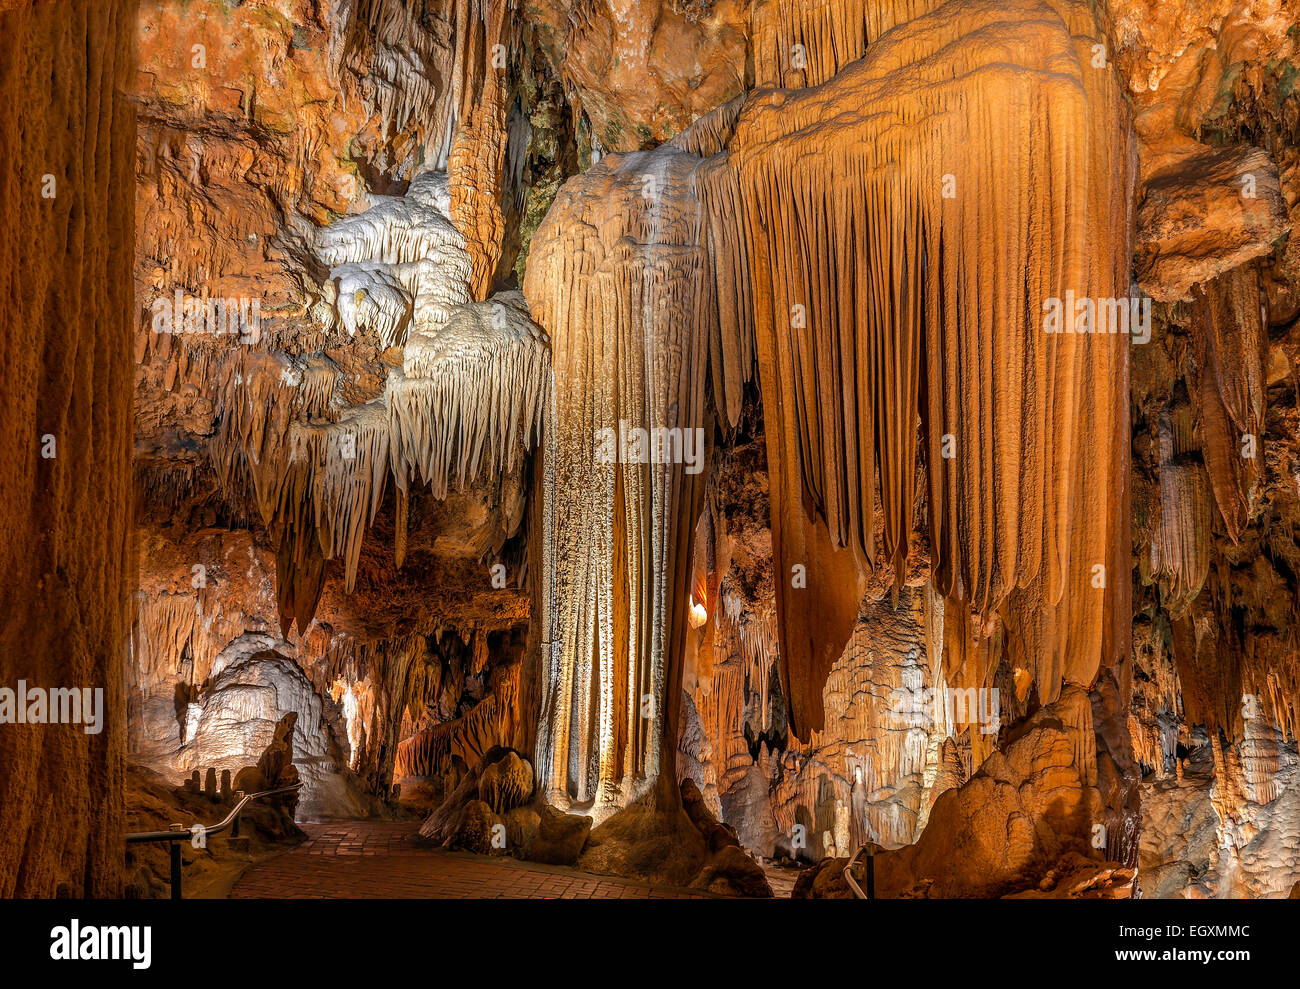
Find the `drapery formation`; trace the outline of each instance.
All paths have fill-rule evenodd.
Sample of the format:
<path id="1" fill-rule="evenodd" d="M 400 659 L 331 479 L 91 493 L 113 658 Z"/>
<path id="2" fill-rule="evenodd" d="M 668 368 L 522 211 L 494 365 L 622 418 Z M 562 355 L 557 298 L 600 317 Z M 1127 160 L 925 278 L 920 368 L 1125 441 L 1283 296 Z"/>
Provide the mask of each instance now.
<path id="1" fill-rule="evenodd" d="M 707 329 L 701 314 L 707 270 L 699 243 L 701 217 L 692 182 L 701 159 L 675 147 L 610 157 L 564 187 L 534 240 L 525 286 L 536 319 L 551 334 L 555 408 L 548 427 L 545 522 L 548 546 L 543 579 L 543 664 L 548 668 L 537 754 L 540 781 L 553 803 L 587 805 L 597 817 L 638 797 L 663 775 L 670 780 L 687 604 L 692 533 L 702 501 L 702 477 L 686 459 L 702 457 Z M 622 440 L 645 430 L 640 445 Z"/>
<path id="2" fill-rule="evenodd" d="M 851 570 L 883 565 L 900 572 L 909 547 L 920 412 L 934 585 L 949 601 L 945 631 L 949 682 L 984 687 L 998 662 L 988 635 L 1000 621 L 1012 665 L 1033 672 L 1044 702 L 1055 697 L 1063 679 L 1087 683 L 1103 656 L 1122 653 L 1124 611 L 1114 606 L 1128 581 L 1125 490 L 1127 337 L 1068 314 L 1058 327 L 1044 322 L 1051 301 L 1127 299 L 1128 217 L 1133 145 L 1118 83 L 1093 61 L 1098 32 L 1086 5 L 1053 0 L 1016 0 L 1002 3 L 948 4 L 887 32 L 829 83 L 813 90 L 761 92 L 743 108 L 728 154 L 744 202 L 760 374 L 767 417 L 783 660 L 796 734 L 821 724 L 820 686 L 848 631 L 857 600 L 825 606 L 815 623 L 799 619 L 842 586 Z M 796 566 L 806 567 L 806 590 L 789 580 Z"/>
<path id="3" fill-rule="evenodd" d="M 862 57 L 869 45 L 894 26 L 916 18 L 943 4 L 943 0 L 803 0 L 792 4 L 786 0 L 756 0 L 751 11 L 756 84 L 792 88 L 822 85 L 848 64 Z"/>
<path id="4" fill-rule="evenodd" d="M 1101 319 L 1128 299 L 1129 213 L 1134 147 L 1120 88 L 1094 54 L 1100 34 L 1087 5 L 1064 0 L 1011 1 L 864 7 L 849 33 L 815 26 L 844 20 L 843 4 L 776 13 L 778 39 L 819 46 L 811 89 L 761 91 L 709 114 L 666 147 L 609 161 L 567 185 L 537 236 L 525 288 L 538 321 L 553 335 L 556 394 L 548 491 L 553 553 L 544 602 L 551 631 L 550 678 L 539 749 L 551 799 L 624 803 L 654 766 L 661 739 L 635 711 L 639 694 L 676 700 L 678 681 L 664 678 L 679 653 L 687 560 L 672 548 L 689 544 L 697 484 L 674 467 L 598 464 L 596 435 L 601 428 L 698 425 L 706 375 L 721 423 L 735 424 L 745 383 L 758 374 L 767 424 L 781 664 L 797 736 L 822 725 L 822 685 L 851 632 L 869 573 L 901 585 L 911 545 L 919 477 L 928 510 L 933 587 L 944 600 L 945 679 L 955 687 L 990 687 L 999 662 L 1032 677 L 1045 704 L 1068 682 L 1089 683 L 1104 656 L 1114 661 L 1127 650 L 1127 336 Z"/>

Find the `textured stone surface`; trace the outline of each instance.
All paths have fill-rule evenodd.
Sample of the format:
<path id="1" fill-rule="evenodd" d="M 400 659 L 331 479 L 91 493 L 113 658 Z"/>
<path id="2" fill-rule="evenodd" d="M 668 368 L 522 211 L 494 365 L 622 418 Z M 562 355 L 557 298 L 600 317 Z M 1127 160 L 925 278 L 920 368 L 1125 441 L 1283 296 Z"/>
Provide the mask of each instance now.
<path id="1" fill-rule="evenodd" d="M 0 893 L 114 892 L 122 749 L 178 779 L 252 765 L 289 718 L 305 813 L 394 814 L 407 802 L 438 842 L 755 896 L 771 888 L 753 857 L 820 863 L 797 883 L 800 895 L 846 896 L 838 865 L 864 841 L 879 844 L 878 886 L 893 896 L 1283 896 L 1296 885 L 1300 464 L 1300 260 L 1293 228 L 1300 200 L 1296 0 L 591 0 L 337 0 L 36 5 L 5 0 L 4 26 L 30 55 L 7 72 L 8 216 L 32 237 L 10 251 L 4 411 L 5 677 L 105 684 L 111 723 L 102 736 L 8 733 Z M 1104 305 L 1144 292 L 1150 337 L 1044 333 L 1044 301 L 1073 293 Z M 696 464 L 599 460 L 599 428 L 700 428 Z M 78 815 L 103 794 L 104 826 L 46 839 L 48 814 Z M 229 300 L 227 332 L 195 332 L 210 299 Z M 22 80 L 54 75 L 52 101 Z M 47 17 L 56 6 L 73 16 L 61 37 Z M 134 428 L 126 347 L 134 328 Z"/>
<path id="2" fill-rule="evenodd" d="M 32 687 L 102 690 L 101 731 L 88 735 L 79 724 L 5 724 L 0 730 L 0 896 L 116 896 L 122 884 L 123 758 L 126 736 L 123 668 L 133 565 L 130 534 L 130 285 L 135 108 L 124 95 L 130 84 L 135 3 L 124 0 L 80 0 L 67 3 L 6 3 L 0 14 L 5 49 L 0 74 L 0 142 L 6 148 L 0 168 L 0 206 L 9 228 L 0 247 L 0 314 L 6 327 L 0 345 L 0 442 L 5 468 L 0 474 L 0 683 L 12 692 L 24 681 Z"/>
<path id="3" fill-rule="evenodd" d="M 1137 219 L 1140 236 L 1136 245 L 1136 276 L 1144 292 L 1161 301 L 1189 300 L 1193 284 L 1206 283 L 1223 273 L 1271 252 L 1275 243 L 1290 231 L 1290 222 L 1280 188 L 1276 165 L 1265 151 L 1255 148 L 1200 151 L 1150 176 L 1141 188 Z"/>

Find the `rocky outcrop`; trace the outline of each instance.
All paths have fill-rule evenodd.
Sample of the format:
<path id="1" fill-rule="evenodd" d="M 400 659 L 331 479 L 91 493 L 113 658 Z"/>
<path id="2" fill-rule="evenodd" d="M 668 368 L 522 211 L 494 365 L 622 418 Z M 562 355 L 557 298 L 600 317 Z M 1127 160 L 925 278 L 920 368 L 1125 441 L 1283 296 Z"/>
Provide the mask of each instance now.
<path id="1" fill-rule="evenodd" d="M 737 896 L 772 896 L 771 888 L 761 866 L 741 848 L 734 829 L 718 821 L 709 811 L 698 788 L 691 780 L 681 784 L 681 808 L 669 815 L 660 809 L 651 793 L 594 827 L 590 815 L 562 813 L 545 801 L 541 790 L 534 795 L 532 766 L 516 752 L 498 747 L 487 752 L 421 826 L 421 836 L 447 847 L 488 855 L 508 855 L 545 864 L 574 866 L 588 872 L 616 875 L 656 883 L 701 889 L 715 894 Z"/>
<path id="2" fill-rule="evenodd" d="M 734 830 L 712 818 L 694 782 L 686 781 L 681 788 L 682 809 L 668 813 L 657 807 L 650 798 L 644 798 L 613 815 L 592 830 L 576 865 L 586 871 L 624 876 L 648 882 L 691 887 L 725 895 L 770 897 L 773 893 L 761 867 L 739 845 Z"/>
<path id="3" fill-rule="evenodd" d="M 1274 244 L 1288 233 L 1291 225 L 1281 193 L 1276 166 L 1266 151 L 1256 148 L 1231 148 L 1193 153 L 1148 178 L 1140 191 L 1136 226 L 1141 233 L 1135 248 L 1136 278 L 1144 291 L 1158 301 L 1190 300 L 1193 285 L 1208 283 L 1222 274 L 1271 252 Z"/>
<path id="4" fill-rule="evenodd" d="M 843 874 L 849 860 L 849 858 L 827 858 L 808 868 L 801 870 L 792 892 L 792 899 L 853 899 L 854 895 Z"/>
<path id="5" fill-rule="evenodd" d="M 928 824 L 914 845 L 875 855 L 876 890 L 882 898 L 905 896 L 946 897 L 996 897 L 1035 885 L 1065 854 L 1074 853 L 1104 861 L 1093 841 L 1104 832 L 1102 805 L 1098 791 L 1091 706 L 1084 689 L 1072 687 L 1065 689 L 1057 701 L 1031 715 L 964 785 L 941 794 L 931 811 Z"/>
<path id="6" fill-rule="evenodd" d="M 252 863 L 282 852 L 305 836 L 282 801 L 266 798 L 248 802 L 241 813 L 239 837 L 227 831 L 204 840 L 179 842 L 185 898 L 212 898 L 226 895 L 240 875 Z M 129 762 L 126 771 L 126 828 L 127 832 L 164 831 L 177 824 L 189 830 L 196 825 L 212 825 L 224 818 L 233 805 L 234 793 L 210 793 L 191 786 L 172 787 L 165 777 Z M 126 879 L 123 895 L 128 898 L 167 899 L 170 895 L 170 866 L 168 845 L 154 842 L 126 845 Z"/>

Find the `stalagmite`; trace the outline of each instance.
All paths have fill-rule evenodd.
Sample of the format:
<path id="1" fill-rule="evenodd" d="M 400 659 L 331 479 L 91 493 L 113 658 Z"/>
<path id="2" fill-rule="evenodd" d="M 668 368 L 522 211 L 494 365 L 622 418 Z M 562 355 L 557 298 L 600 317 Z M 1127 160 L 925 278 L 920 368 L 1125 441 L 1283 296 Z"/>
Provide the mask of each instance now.
<path id="1" fill-rule="evenodd" d="M 919 835 L 922 817 L 934 800 L 933 788 L 951 785 L 944 773 L 944 745 L 963 733 L 971 737 L 997 725 L 989 717 L 981 725 L 978 699 L 958 713 L 941 672 L 935 677 L 924 654 L 923 588 L 905 587 L 896 609 L 889 599 L 865 603 L 848 645 L 828 676 L 823 696 L 829 716 L 824 730 L 811 731 L 807 742 L 785 754 L 786 770 L 772 785 L 772 799 L 777 821 L 788 834 L 801 814 L 811 812 L 813 839 L 819 842 L 822 830 L 835 830 L 838 815 L 843 818 L 834 851 L 841 855 L 866 840 L 888 848 L 910 844 Z M 997 716 L 985 705 L 984 714 Z"/>

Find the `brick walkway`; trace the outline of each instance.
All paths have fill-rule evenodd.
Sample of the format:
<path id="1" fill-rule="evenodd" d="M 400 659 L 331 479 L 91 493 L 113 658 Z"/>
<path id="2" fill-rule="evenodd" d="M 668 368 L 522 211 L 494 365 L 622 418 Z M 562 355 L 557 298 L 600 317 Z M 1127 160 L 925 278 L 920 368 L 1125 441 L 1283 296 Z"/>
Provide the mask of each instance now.
<path id="1" fill-rule="evenodd" d="M 538 898 L 545 899 L 606 898 L 706 898 L 708 893 L 648 884 L 509 859 L 450 852 L 416 844 L 417 823 L 350 821 L 302 825 L 309 837 L 301 846 L 253 866 L 239 879 L 230 895 L 235 898 Z"/>

